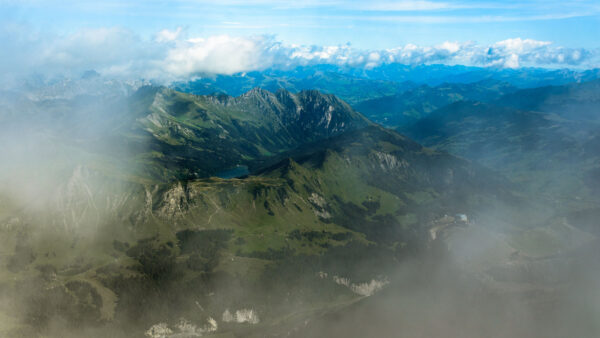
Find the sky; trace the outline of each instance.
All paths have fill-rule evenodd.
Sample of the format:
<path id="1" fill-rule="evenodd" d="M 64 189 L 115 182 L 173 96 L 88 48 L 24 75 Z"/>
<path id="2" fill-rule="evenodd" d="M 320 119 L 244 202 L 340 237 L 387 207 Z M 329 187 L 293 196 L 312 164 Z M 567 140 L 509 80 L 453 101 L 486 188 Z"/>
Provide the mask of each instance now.
<path id="1" fill-rule="evenodd" d="M 0 0 L 0 43 L 11 48 L 0 52 L 0 71 L 46 68 L 59 72 L 68 69 L 99 68 L 105 72 L 167 78 L 186 77 L 198 72 L 230 73 L 279 66 L 313 63 L 348 64 L 352 66 L 371 67 L 384 63 L 438 63 L 517 68 L 525 66 L 583 68 L 600 67 L 600 0 L 455 1 L 413 0 L 391 1 L 315 0 L 293 1 L 267 0 L 231 0 L 209 1 L 202 0 L 144 1 L 125 0 L 89 1 Z M 169 69 L 160 74 L 159 68 Z"/>

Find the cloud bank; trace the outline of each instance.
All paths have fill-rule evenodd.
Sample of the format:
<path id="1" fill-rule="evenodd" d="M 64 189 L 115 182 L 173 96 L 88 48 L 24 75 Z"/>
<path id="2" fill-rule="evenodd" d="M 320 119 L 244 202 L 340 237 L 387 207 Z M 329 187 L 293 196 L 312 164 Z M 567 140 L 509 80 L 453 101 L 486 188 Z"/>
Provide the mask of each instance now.
<path id="1" fill-rule="evenodd" d="M 200 74 L 228 74 L 273 68 L 283 69 L 316 64 L 330 64 L 340 66 L 371 68 L 386 64 L 397 63 L 413 65 L 434 64 L 462 65 L 505 68 L 514 68 L 527 66 L 542 67 L 592 68 L 600 66 L 600 51 L 581 48 L 564 48 L 547 41 L 516 38 L 485 45 L 474 42 L 447 42 L 434 46 L 422 46 L 410 44 L 382 50 L 360 50 L 349 45 L 315 46 L 287 44 L 267 35 L 240 37 L 225 35 L 202 37 L 187 37 L 184 29 L 163 30 L 146 39 L 127 29 L 115 28 L 88 29 L 61 36 L 33 32 L 17 25 L 3 27 L 0 33 L 0 42 L 4 47 L 0 53 L 0 69 L 6 80 L 33 73 L 50 76 L 70 76 L 80 74 L 86 70 L 93 69 L 104 75 L 120 78 L 142 78 L 165 82 L 185 79 Z"/>

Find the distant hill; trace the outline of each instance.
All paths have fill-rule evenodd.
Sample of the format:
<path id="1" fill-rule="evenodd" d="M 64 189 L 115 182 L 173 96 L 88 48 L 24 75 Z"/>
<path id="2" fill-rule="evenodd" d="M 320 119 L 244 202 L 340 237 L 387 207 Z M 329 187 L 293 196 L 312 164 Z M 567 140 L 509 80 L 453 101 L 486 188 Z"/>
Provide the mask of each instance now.
<path id="1" fill-rule="evenodd" d="M 565 69 L 521 68 L 513 69 L 486 67 L 487 68 L 456 65 L 452 66 L 436 64 L 430 65 L 407 65 L 392 63 L 368 69 L 339 67 L 336 71 L 345 74 L 368 79 L 401 82 L 408 81 L 436 86 L 445 83 L 470 83 L 485 80 L 494 80 L 508 83 L 514 86 L 522 88 L 529 88 L 552 85 L 560 85 L 590 81 L 600 78 L 600 69 L 593 69 L 581 71 Z M 306 67 L 305 72 L 312 67 Z"/>
<path id="2" fill-rule="evenodd" d="M 461 66 L 433 65 L 417 65 L 388 64 L 368 69 L 325 65 L 302 66 L 287 70 L 270 69 L 245 73 L 240 73 L 227 76 L 223 75 L 216 76 L 208 75 L 186 82 L 175 83 L 171 86 L 180 91 L 202 95 L 220 93 L 237 96 L 255 87 L 259 87 L 272 91 L 282 88 L 294 92 L 306 89 L 316 89 L 326 93 L 334 94 L 352 105 L 368 100 L 397 95 L 421 85 L 436 87 L 445 84 L 465 84 L 483 82 L 502 82 L 518 88 L 530 88 L 553 85 L 560 85 L 590 81 L 600 78 L 600 70 L 596 69 L 581 71 L 562 69 L 555 70 L 536 68 L 502 69 Z"/>
<path id="3" fill-rule="evenodd" d="M 486 104 L 475 102 L 457 102 L 441 108 L 412 124 L 401 128 L 402 132 L 426 145 L 470 159 L 501 172 L 525 186 L 532 187 L 537 192 L 556 200 L 557 205 L 565 207 L 580 200 L 597 199 L 598 163 L 600 154 L 593 145 L 600 130 L 600 101 L 598 81 L 577 84 L 543 87 L 516 91 Z"/>
<path id="4" fill-rule="evenodd" d="M 465 84 L 459 83 L 447 83 L 434 87 L 425 85 L 397 94 L 363 101 L 355 105 L 354 108 L 364 114 L 370 119 L 385 126 L 393 127 L 408 124 L 426 116 L 437 109 L 454 102 L 472 100 L 485 102 L 498 99 L 502 95 L 516 91 L 517 88 L 507 83 L 491 80 L 486 80 L 478 82 Z"/>
<path id="5" fill-rule="evenodd" d="M 186 82 L 175 83 L 171 86 L 179 91 L 200 95 L 206 95 L 220 93 L 237 96 L 257 87 L 274 92 L 280 89 L 296 92 L 309 89 L 319 90 L 324 93 L 334 94 L 350 104 L 354 104 L 363 100 L 399 93 L 417 86 L 412 82 L 399 82 L 358 77 L 325 70 L 316 69 L 309 73 L 293 71 L 288 72 L 278 71 L 252 72 L 227 76 L 222 75 L 210 76 Z"/>

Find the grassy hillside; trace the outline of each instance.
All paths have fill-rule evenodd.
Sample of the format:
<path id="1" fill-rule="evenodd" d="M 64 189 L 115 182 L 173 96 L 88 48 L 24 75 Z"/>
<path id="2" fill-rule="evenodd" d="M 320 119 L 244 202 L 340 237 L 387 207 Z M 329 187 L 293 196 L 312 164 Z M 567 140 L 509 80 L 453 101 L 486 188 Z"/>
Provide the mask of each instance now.
<path id="1" fill-rule="evenodd" d="M 563 223 L 544 224 L 555 217 L 495 171 L 435 149 L 426 148 L 404 136 L 374 124 L 335 97 L 314 91 L 272 93 L 257 89 L 240 96 L 197 96 L 162 88 L 143 87 L 131 96 L 63 98 L 24 102 L 34 108 L 5 120 L 24 129 L 1 136 L 10 146 L 0 171 L 0 334 L 10 337 L 150 336 L 185 335 L 263 336 L 268 332 L 285 335 L 306 321 L 348 308 L 390 285 L 397 285 L 400 265 L 432 254 L 438 258 L 453 253 L 446 243 L 458 243 L 453 249 L 470 247 L 460 240 L 480 232 L 484 238 L 502 238 L 500 266 L 515 248 L 527 255 L 545 256 L 570 247 L 560 237 L 578 245 L 588 234 Z M 220 173 L 244 164 L 249 170 L 234 178 L 217 178 Z M 498 128 L 509 126 L 522 115 L 501 114 L 511 119 L 495 121 Z M 466 214 L 480 231 L 454 220 L 457 214 Z M 496 256 L 486 252 L 476 257 L 483 260 Z M 540 245 L 539 239 L 552 239 L 550 246 Z M 469 119 L 478 106 L 463 113 Z"/>
<path id="2" fill-rule="evenodd" d="M 489 171 L 448 155 L 427 149 L 392 131 L 370 126 L 302 147 L 273 159 L 253 176 L 239 179 L 207 178 L 163 184 L 143 184 L 115 179 L 85 167 L 77 167 L 51 198 L 39 203 L 21 205 L 9 195 L 4 195 L 1 225 L 3 266 L 0 283 L 5 306 L 0 312 L 9 336 L 73 334 L 135 336 L 163 322 L 174 329 L 183 318 L 201 329 L 212 318 L 219 322 L 219 332 L 252 332 L 347 305 L 385 284 L 389 269 L 400 261 L 426 250 L 430 244 L 428 223 L 442 215 L 463 212 L 476 217 L 478 211 L 493 208 L 513 208 L 523 201 L 506 188 L 506 182 Z M 237 324 L 224 321 L 222 313 L 252 308 L 260 318 L 259 324 Z M 516 221 L 516 212 L 507 217 Z"/>

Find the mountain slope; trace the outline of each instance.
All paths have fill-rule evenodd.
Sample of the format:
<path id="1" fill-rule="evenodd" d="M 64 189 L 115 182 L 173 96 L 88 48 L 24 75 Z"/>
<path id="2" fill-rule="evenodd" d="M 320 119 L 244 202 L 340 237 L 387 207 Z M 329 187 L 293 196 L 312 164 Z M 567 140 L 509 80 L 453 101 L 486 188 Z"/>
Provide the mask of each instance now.
<path id="1" fill-rule="evenodd" d="M 193 329 L 195 334 L 211 333 L 213 319 L 218 323 L 218 332 L 243 335 L 295 318 L 304 318 L 335 307 L 344 307 L 379 290 L 387 282 L 388 270 L 400 261 L 428 249 L 431 244 L 430 222 L 446 214 L 466 213 L 475 218 L 517 222 L 525 220 L 515 212 L 491 214 L 490 210 L 511 210 L 524 203 L 499 176 L 490 171 L 457 158 L 427 149 L 395 132 L 371 125 L 338 133 L 342 120 L 325 120 L 316 108 L 302 113 L 285 107 L 326 107 L 346 107 L 333 98 L 306 92 L 294 96 L 257 92 L 238 98 L 206 97 L 179 111 L 162 102 L 182 102 L 167 95 L 181 95 L 169 91 L 152 94 L 153 113 L 139 108 L 142 124 L 153 114 L 161 115 L 160 126 L 170 119 L 186 127 L 185 118 L 195 121 L 204 107 L 210 129 L 213 124 L 225 125 L 234 114 L 243 112 L 250 131 L 265 115 L 276 114 L 281 120 L 266 127 L 296 135 L 314 129 L 315 135 L 303 135 L 315 141 L 256 163 L 258 175 L 237 179 L 206 178 L 166 183 L 116 179 L 112 174 L 82 165 L 76 166 L 64 181 L 58 179 L 56 189 L 36 201 L 24 199 L 28 194 L 11 194 L 2 190 L 0 295 L 4 301 L 0 310 L 13 336 L 63 336 L 67 332 L 77 335 L 102 336 L 108 332 L 117 337 L 137 336 L 163 323 L 173 331 Z M 258 315 L 248 323 L 230 322 L 227 312 Z M 156 135 L 152 142 L 168 142 Z M 190 143 L 176 144 L 184 150 Z"/>
<path id="2" fill-rule="evenodd" d="M 426 116 L 431 112 L 437 109 L 454 102 L 468 100 L 480 101 L 485 102 L 494 100 L 507 93 L 514 92 L 516 88 L 506 83 L 490 80 L 467 84 L 455 83 L 446 83 L 435 87 L 431 87 L 426 85 L 394 95 L 363 101 L 353 106 L 359 111 L 367 116 L 371 120 L 386 126 L 395 127 L 412 123 L 418 119 Z"/>
<path id="3" fill-rule="evenodd" d="M 33 100 L 25 96 L 7 101 L 0 118 L 6 130 L 1 137 L 4 143 L 15 145 L 9 148 L 19 149 L 38 144 L 48 149 L 34 148 L 8 155 L 47 158 L 51 167 L 59 167 L 63 164 L 85 160 L 87 164 L 129 179 L 154 182 L 211 176 L 240 165 L 251 166 L 253 161 L 289 150 L 304 144 L 333 136 L 343 132 L 368 125 L 369 121 L 336 97 L 313 91 L 305 91 L 295 94 L 284 91 L 273 93 L 256 89 L 236 98 L 227 96 L 196 96 L 162 88 L 143 86 L 129 96 L 121 93 L 78 95 L 72 98 L 62 98 Z M 5 161 L 6 166 L 19 160 Z"/>
<path id="4" fill-rule="evenodd" d="M 567 131 L 577 135 L 578 129 L 582 128 L 586 131 L 590 131 L 589 127 L 593 128 L 597 127 L 600 119 L 597 113 L 600 109 L 600 81 L 596 80 L 591 82 L 578 83 L 561 86 L 550 86 L 530 89 L 520 90 L 500 98 L 494 104 L 530 111 L 538 111 L 550 114 L 554 114 L 571 123 L 567 123 L 567 127 L 572 126 L 574 122 L 579 124 Z"/>
<path id="5" fill-rule="evenodd" d="M 80 337 L 183 336 L 241 336 L 290 335 L 290 330 L 305 327 L 308 320 L 346 309 L 407 277 L 398 270 L 413 259 L 419 265 L 425 256 L 443 257 L 481 248 L 495 252 L 467 255 L 465 266 L 475 266 L 475 280 L 499 284 L 511 256 L 542 258 L 586 241 L 588 234 L 556 219 L 553 213 L 526 198 L 519 188 L 494 171 L 441 151 L 427 148 L 394 131 L 372 124 L 338 98 L 313 91 L 272 93 L 257 89 L 240 96 L 196 96 L 162 88 L 143 87 L 131 96 L 64 98 L 33 103 L 27 114 L 4 115 L 5 121 L 26 127 L 0 136 L 9 146 L 0 170 L 0 335 L 10 336 Z M 213 176 L 238 164 L 247 164 L 250 170 L 227 180 Z M 494 274 L 479 267 L 490 258 L 503 271 Z M 519 113 L 499 126 L 506 127 L 522 117 Z M 550 244 L 539 245 L 539 238 L 552 239 Z M 470 119 L 477 107 L 465 112 Z"/>
<path id="6" fill-rule="evenodd" d="M 558 208 L 566 208 L 583 203 L 578 208 L 589 208 L 588 198 L 596 199 L 597 191 L 594 186 L 600 155 L 592 145 L 600 128 L 596 112 L 598 108 L 598 82 L 591 82 L 560 87 L 545 87 L 518 91 L 487 104 L 472 102 L 461 102 L 449 105 L 434 112 L 409 127 L 402 128 L 403 132 L 426 145 L 470 159 L 497 170 L 539 195 L 554 201 Z"/>
<path id="7" fill-rule="evenodd" d="M 175 177 L 205 177 L 238 165 L 250 165 L 251 161 L 292 149 L 302 144 L 333 136 L 345 131 L 368 125 L 368 121 L 350 108 L 347 104 L 333 96 L 322 94 L 316 91 L 305 91 L 295 94 L 284 91 L 273 93 L 259 89 L 255 89 L 241 96 L 235 98 L 226 96 L 208 96 L 200 97 L 163 89 L 153 94 L 152 102 L 147 108 L 147 115 L 137 120 L 138 133 L 149 133 L 151 138 L 149 142 L 151 162 L 161 167 L 173 169 Z"/>

